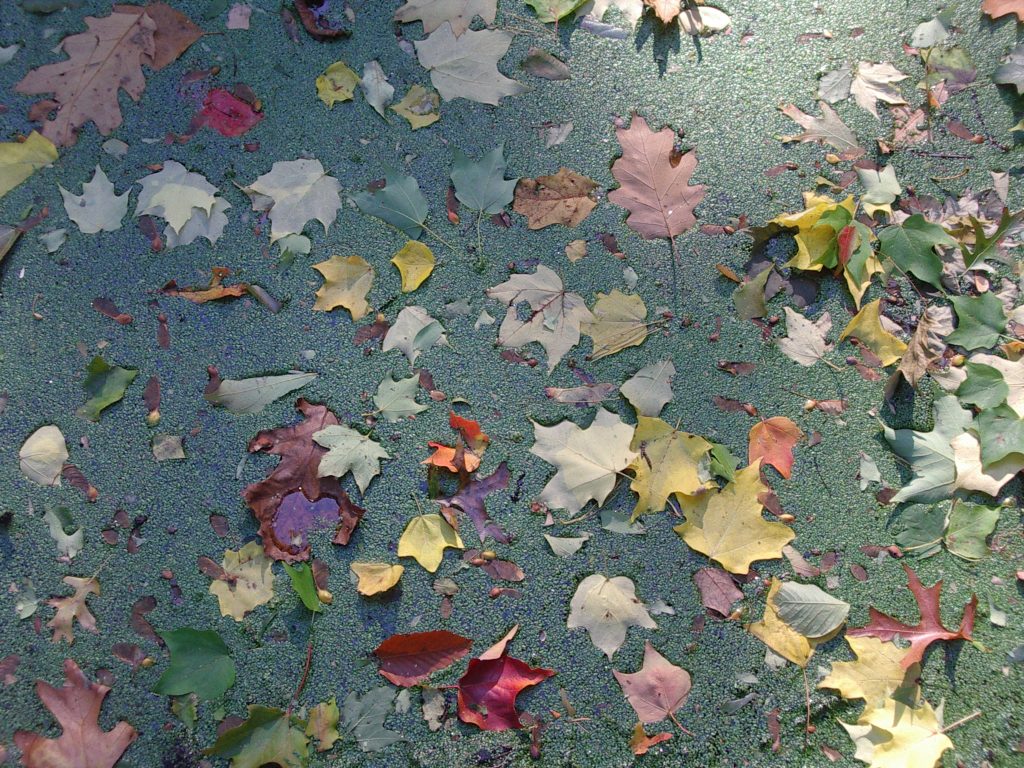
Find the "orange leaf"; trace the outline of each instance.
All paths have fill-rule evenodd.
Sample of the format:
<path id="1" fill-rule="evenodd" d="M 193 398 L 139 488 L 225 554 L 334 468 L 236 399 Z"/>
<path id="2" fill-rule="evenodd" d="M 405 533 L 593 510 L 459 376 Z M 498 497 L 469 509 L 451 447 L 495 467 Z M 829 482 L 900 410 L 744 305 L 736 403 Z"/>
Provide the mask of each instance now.
<path id="1" fill-rule="evenodd" d="M 454 473 L 458 473 L 460 468 L 456 463 L 456 449 L 439 443 L 427 442 L 430 448 L 434 449 L 434 453 L 420 463 L 422 464 L 446 469 Z M 480 459 L 471 452 L 464 452 L 464 469 L 468 472 L 473 472 L 480 466 Z"/>
<path id="2" fill-rule="evenodd" d="M 634 754 L 639 756 L 646 754 L 649 749 L 658 744 L 666 741 L 672 738 L 672 734 L 667 732 L 659 733 L 649 736 L 646 733 L 641 722 L 636 724 L 629 742 L 631 748 Z"/>
<path id="3" fill-rule="evenodd" d="M 451 411 L 449 419 L 451 428 L 460 432 L 465 442 L 474 452 L 482 453 L 489 442 L 489 436 L 484 433 L 481 428 L 479 422 L 462 417 Z"/>
<path id="4" fill-rule="evenodd" d="M 790 479 L 794 458 L 791 451 L 803 436 L 801 429 L 788 417 L 776 416 L 758 423 L 750 430 L 748 462 L 752 464 L 759 459 L 764 463 L 775 467 L 784 479 Z"/>

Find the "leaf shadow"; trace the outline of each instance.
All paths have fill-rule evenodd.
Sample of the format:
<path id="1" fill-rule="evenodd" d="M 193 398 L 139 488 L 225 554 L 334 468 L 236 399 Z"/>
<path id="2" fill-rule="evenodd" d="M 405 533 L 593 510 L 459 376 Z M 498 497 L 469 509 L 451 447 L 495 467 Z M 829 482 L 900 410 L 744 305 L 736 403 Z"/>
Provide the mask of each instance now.
<path id="1" fill-rule="evenodd" d="M 648 40 L 652 40 L 652 58 L 658 69 L 659 78 L 667 73 L 668 63 L 671 55 L 680 53 L 681 47 L 681 35 L 678 25 L 674 23 L 668 25 L 661 23 L 653 14 L 647 13 L 642 17 L 635 39 L 635 50 L 640 52 Z M 700 47 L 698 42 L 698 63 L 701 59 Z"/>

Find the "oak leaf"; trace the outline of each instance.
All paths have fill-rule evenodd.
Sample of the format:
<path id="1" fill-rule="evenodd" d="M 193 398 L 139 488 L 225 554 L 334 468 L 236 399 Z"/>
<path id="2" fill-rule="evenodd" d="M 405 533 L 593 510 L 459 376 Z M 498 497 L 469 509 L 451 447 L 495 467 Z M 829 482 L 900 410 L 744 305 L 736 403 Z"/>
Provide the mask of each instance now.
<path id="1" fill-rule="evenodd" d="M 483 730 L 503 730 L 523 727 L 515 704 L 518 693 L 556 674 L 552 669 L 534 668 L 504 653 L 496 658 L 490 659 L 471 658 L 466 672 L 458 681 L 457 715 L 464 722 L 476 725 Z"/>
<path id="2" fill-rule="evenodd" d="M 785 480 L 790 478 L 794 461 L 792 453 L 794 447 L 803 436 L 802 430 L 790 419 L 784 416 L 777 416 L 759 422 L 752 427 L 749 434 L 749 451 L 748 462 L 752 464 L 758 461 L 773 466 Z"/>
<path id="3" fill-rule="evenodd" d="M 685 702 L 691 689 L 691 679 L 687 671 L 671 663 L 663 656 L 647 641 L 645 645 L 643 664 L 637 673 L 624 673 L 613 669 L 613 674 L 620 685 L 627 699 L 637 713 L 641 723 L 647 724 L 661 721 L 667 718 L 675 720 L 674 714 Z"/>
<path id="4" fill-rule="evenodd" d="M 392 635 L 380 644 L 373 652 L 378 661 L 380 674 L 397 686 L 407 687 L 419 684 L 435 672 L 446 668 L 469 652 L 473 640 L 444 630 Z"/>
<path id="5" fill-rule="evenodd" d="M 22 751 L 21 761 L 29 768 L 113 768 L 125 751 L 137 738 L 137 732 L 128 722 L 120 721 L 109 731 L 103 731 L 98 722 L 103 700 L 110 690 L 108 686 L 90 681 L 73 660 L 64 660 L 65 685 L 58 689 L 43 681 L 37 681 L 36 691 L 42 703 L 54 716 L 62 728 L 61 737 L 52 740 L 28 731 L 17 731 L 14 736 L 15 745 Z"/>
<path id="6" fill-rule="evenodd" d="M 630 127 L 616 129 L 617 137 L 624 154 L 612 164 L 612 174 L 621 186 L 607 194 L 609 201 L 630 211 L 626 221 L 627 225 L 645 239 L 673 238 L 697 224 L 693 209 L 703 200 L 706 190 L 705 185 L 690 185 L 689 181 L 698 164 L 693 150 L 680 156 L 675 149 L 676 133 L 667 127 L 657 132 L 652 131 L 643 117 L 634 116 Z"/>
<path id="7" fill-rule="evenodd" d="M 875 637 L 886 642 L 898 637 L 910 641 L 910 647 L 900 665 L 905 669 L 922 660 L 925 651 L 933 642 L 953 640 L 972 640 L 977 602 L 976 595 L 964 606 L 959 627 L 956 631 L 947 629 L 942 623 L 939 601 L 943 582 L 939 581 L 931 587 L 925 588 L 914 571 L 908 565 L 902 564 L 908 579 L 908 586 L 918 604 L 921 618 L 917 625 L 904 624 L 872 607 L 869 611 L 869 623 L 863 627 L 850 629 L 846 634 L 850 637 Z"/>
<path id="8" fill-rule="evenodd" d="M 83 629 L 95 633 L 99 633 L 94 616 L 86 604 L 89 595 L 100 595 L 100 584 L 95 577 L 82 578 L 84 577 L 65 576 L 62 581 L 73 589 L 74 593 L 70 596 L 50 599 L 46 603 L 56 609 L 54 617 L 47 623 L 47 627 L 54 630 L 51 642 L 59 642 L 66 639 L 70 646 L 74 641 L 73 625 L 76 620 Z"/>
<path id="9" fill-rule="evenodd" d="M 534 230 L 557 224 L 576 228 L 598 204 L 593 192 L 599 186 L 595 181 L 563 166 L 556 174 L 552 175 L 520 179 L 515 191 L 513 211 L 527 217 L 529 229 Z"/>

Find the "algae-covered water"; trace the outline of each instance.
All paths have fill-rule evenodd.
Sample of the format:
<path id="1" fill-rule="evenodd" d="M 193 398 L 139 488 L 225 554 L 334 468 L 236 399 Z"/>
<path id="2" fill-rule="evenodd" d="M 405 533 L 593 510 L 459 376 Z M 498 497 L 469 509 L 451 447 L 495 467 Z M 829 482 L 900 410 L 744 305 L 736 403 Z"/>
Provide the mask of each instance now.
<path id="1" fill-rule="evenodd" d="M 798 447 L 792 479 L 771 477 L 803 553 L 839 552 L 830 592 L 852 604 L 850 625 L 864 624 L 869 604 L 912 623 L 918 614 L 896 561 L 872 562 L 858 547 L 893 543 L 895 514 L 858 485 L 859 450 L 872 455 L 891 486 L 907 479 L 881 438 L 876 411 L 894 426 L 930 427 L 929 389 L 885 413 L 880 383 L 863 382 L 854 369 L 800 368 L 781 355 L 753 323 L 738 321 L 719 262 L 741 272 L 750 252 L 750 238 L 689 233 L 677 239 L 682 261 L 675 296 L 668 243 L 642 240 L 623 225 L 624 211 L 604 200 L 576 231 L 556 226 L 532 233 L 516 214 L 508 230 L 483 223 L 485 268 L 475 269 L 473 216 L 451 226 L 443 207 L 454 147 L 476 156 L 503 142 L 510 176 L 535 177 L 567 166 L 613 188 L 614 120 L 635 113 L 680 130 L 699 156 L 694 181 L 709 188 L 697 212 L 700 224 L 757 223 L 801 206 L 801 191 L 812 189 L 826 150 L 814 144 L 784 146 L 775 138 L 794 129 L 776 107 L 791 102 L 813 112 L 818 74 L 855 61 L 890 61 L 911 76 L 902 90 L 914 102 L 921 67 L 901 46 L 914 26 L 940 9 L 934 2 L 727 0 L 732 31 L 695 42 L 643 25 L 625 40 L 602 39 L 570 23 L 544 28 L 520 0 L 501 0 L 498 25 L 520 32 L 500 68 L 533 88 L 495 108 L 462 100 L 443 103 L 439 123 L 414 133 L 397 114 L 383 120 L 361 97 L 328 110 L 317 98 L 313 80 L 331 63 L 379 61 L 398 94 L 430 77 L 398 41 L 423 37 L 419 23 L 395 27 L 392 0 L 353 2 L 352 38 L 328 44 L 284 33 L 277 0 L 253 0 L 251 30 L 224 30 L 226 13 L 206 19 L 207 0 L 171 2 L 210 32 L 167 69 L 151 74 L 139 104 L 122 97 L 124 124 L 112 134 L 129 145 L 123 160 L 104 153 L 93 125 L 57 161 L 0 200 L 0 222 L 15 223 L 29 206 L 49 205 L 51 215 L 7 256 L 0 273 L 0 388 L 9 398 L 0 419 L 0 511 L 12 514 L 0 537 L 0 655 L 19 654 L 17 682 L 2 689 L 1 745 L 19 728 L 57 735 L 54 722 L 35 697 L 33 680 L 60 683 L 62 660 L 73 657 L 89 675 L 108 668 L 116 680 L 100 718 L 105 728 L 125 719 L 141 732 L 120 766 L 195 765 L 224 715 L 244 715 L 246 704 L 286 707 L 303 668 L 309 617 L 278 575 L 278 603 L 258 609 L 241 624 L 222 616 L 195 559 L 240 547 L 257 529 L 239 494 L 277 461 L 245 450 L 255 432 L 294 421 L 293 399 L 285 397 L 250 417 L 211 408 L 202 398 L 208 364 L 232 379 L 299 368 L 320 374 L 301 394 L 329 406 L 343 423 L 359 424 L 380 379 L 410 370 L 399 353 L 363 352 L 348 312 L 312 312 L 319 276 L 310 266 L 335 254 L 364 256 L 377 270 L 369 301 L 392 320 L 403 304 L 419 304 L 444 323 L 450 343 L 420 357 L 441 390 L 492 437 L 481 473 L 507 460 L 514 483 L 488 500 L 488 510 L 516 539 L 497 551 L 527 572 L 519 597 L 489 598 L 493 581 L 479 569 L 460 570 L 455 552 L 431 575 L 408 559 L 399 593 L 382 600 L 361 599 L 348 580 L 352 560 L 396 561 L 396 541 L 426 490 L 426 442 L 450 439 L 447 403 L 436 403 L 413 421 L 377 424 L 375 433 L 394 457 L 361 499 L 367 513 L 348 548 L 315 538 L 313 553 L 329 563 L 334 602 L 319 618 L 304 706 L 382 684 L 368 653 L 389 634 L 442 627 L 473 638 L 479 652 L 519 623 L 513 655 L 558 674 L 520 697 L 520 707 L 547 720 L 540 765 L 615 766 L 634 762 L 627 742 L 636 718 L 609 670 L 637 670 L 646 639 L 693 676 L 693 692 L 678 716 L 688 730 L 638 760 L 651 765 L 826 765 L 822 744 L 838 749 L 851 766 L 853 747 L 835 717 L 855 721 L 859 708 L 821 690 L 811 694 L 815 731 L 804 750 L 805 681 L 799 668 L 768 669 L 764 646 L 735 621 L 692 626 L 703 611 L 691 574 L 707 562 L 680 543 L 668 515 L 650 516 L 639 537 L 603 531 L 597 514 L 571 526 L 547 528 L 529 505 L 554 470 L 530 454 L 533 420 L 589 422 L 594 411 L 551 403 L 543 388 L 580 383 L 566 360 L 552 372 L 504 362 L 495 346 L 496 325 L 473 328 L 481 309 L 502 316 L 483 290 L 541 262 L 559 272 L 569 289 L 586 297 L 626 286 L 626 266 L 640 277 L 635 289 L 653 314 L 674 313 L 642 346 L 590 363 L 588 340 L 568 357 L 595 381 L 619 384 L 645 364 L 670 356 L 675 365 L 674 398 L 662 416 L 745 457 L 750 417 L 714 408 L 713 394 L 753 403 L 763 415 L 788 415 L 822 441 Z M 1021 673 L 1006 654 L 1021 643 L 1024 609 L 1013 576 L 1023 555 L 1018 508 L 1004 507 L 993 552 L 976 564 L 943 553 L 915 564 L 925 584 L 944 578 L 944 614 L 952 626 L 973 591 L 981 598 L 975 645 L 932 649 L 923 668 L 924 693 L 951 722 L 980 710 L 982 715 L 956 729 L 944 765 L 1020 765 L 1024 715 Z M 454 248 L 430 241 L 442 262 L 418 292 L 403 296 L 390 259 L 406 238 L 347 204 L 327 232 L 311 222 L 312 253 L 283 268 L 238 185 L 251 182 L 275 161 L 314 156 L 352 193 L 397 166 L 416 176 L 431 205 L 429 222 Z M 979 71 L 979 84 L 946 105 L 957 120 L 998 140 L 974 146 L 939 130 L 932 145 L 888 157 L 904 185 L 922 194 L 944 195 L 991 186 L 990 171 L 1020 172 L 1021 155 L 1008 129 L 1020 118 L 1020 103 L 987 79 L 1020 34 L 1012 20 L 990 22 L 968 1 L 946 4 Z M 65 217 L 58 185 L 77 192 L 99 162 L 120 193 L 149 172 L 145 166 L 173 159 L 206 176 L 232 205 L 224 237 L 156 253 L 131 219 L 117 232 L 83 236 Z M 221 702 L 201 705 L 199 725 L 190 734 L 152 690 L 167 655 L 135 634 L 127 622 L 133 602 L 149 594 L 158 602 L 148 619 L 157 629 L 214 628 L 232 649 L 239 675 Z M 412 710 L 387 719 L 408 741 L 368 755 L 349 742 L 309 761 L 318 765 L 517 765 L 530 763 L 528 732 L 485 733 L 456 721 L 437 733 L 428 732 L 414 694 Z M 632 630 L 610 663 L 581 630 L 566 630 L 567 605 L 580 579 L 594 572 L 629 576 L 644 602 L 665 601 L 675 612 L 656 616 L 658 630 Z M 12 89 L 29 68 L 54 60 L 58 40 L 110 6 L 97 0 L 48 16 L 28 14 L 7 0 L 0 42 L 25 46 L 0 71 L 4 141 L 33 128 L 25 117 L 30 100 Z M 205 130 L 186 143 L 165 143 L 166 132 L 184 133 L 202 98 L 180 83 L 185 72 L 214 67 L 219 85 L 248 84 L 262 101 L 266 120 L 237 140 Z M 41 600 L 67 593 L 60 579 L 97 573 L 103 592 L 90 600 L 100 633 L 78 631 L 70 648 L 13 612 L 25 579 L 31 579 Z M 19 473 L 17 450 L 34 428 L 52 422 L 67 436 L 72 459 L 101 494 L 91 505 L 72 487 L 39 488 Z M 123 401 L 92 424 L 76 416 L 87 361 L 95 354 L 140 372 Z M 286 301 L 277 315 L 250 298 L 196 305 L 154 293 L 169 280 L 202 285 L 216 265 Z M 141 388 L 154 373 L 164 388 L 159 431 L 185 436 L 186 461 L 156 463 Z M 71 563 L 59 563 L 41 511 L 65 505 L 84 531 L 86 547 Z M 137 554 L 105 544 L 100 535 L 118 508 L 147 518 Z M 517 68 L 532 45 L 566 59 L 572 79 L 549 83 Z M 850 103 L 839 110 L 867 147 L 892 129 Z M 785 561 L 771 561 L 745 589 L 748 618 L 761 616 L 764 578 L 790 571 Z M 157 662 L 133 674 L 110 654 L 117 642 L 139 643 Z M 818 305 L 844 326 L 851 304 L 838 283 L 826 280 Z M 577 535 L 594 534 L 573 559 L 554 558 L 541 534 Z M 851 658 L 841 638 L 820 648 L 806 670 L 812 687 L 830 661 Z M 450 620 L 440 620 L 434 577 L 453 576 L 460 586 Z M 805 397 L 849 399 L 843 420 L 802 409 Z M 119 326 L 89 307 L 95 297 L 111 298 L 135 322 Z M 547 150 L 538 129 L 547 121 L 574 125 L 565 143 Z M 69 234 L 62 248 L 50 256 L 36 235 L 63 226 Z M 755 374 L 734 378 L 716 368 L 718 360 L 754 361 Z M 782 751 L 772 753 L 766 713 L 780 710 Z M 570 265 L 563 248 L 576 237 L 589 240 L 589 256 Z M 605 506 L 629 512 L 635 498 L 622 483 Z M 157 314 L 168 316 L 171 347 L 156 344 Z M 625 259 L 607 253 L 596 235 L 615 233 Z M 208 524 L 211 513 L 227 517 L 231 533 L 220 539 Z M 769 178 L 763 171 L 789 160 L 800 170 Z M 618 397 L 605 404 L 632 422 L 632 410 Z M 1007 612 L 1006 628 L 989 622 L 990 605 Z M 463 664 L 435 676 L 439 684 L 455 683 Z M 465 299 L 469 315 L 450 315 L 445 305 Z M 570 723 L 560 688 L 582 720 Z M 850 575 L 852 563 L 868 570 L 865 583 Z M 1010 207 L 1023 202 L 1014 174 Z M 752 700 L 734 711 L 725 705 L 749 694 Z M 45 625 L 53 610 L 41 603 L 37 615 Z M 166 571 L 182 590 L 176 603 Z M 1003 493 L 1017 499 L 1019 480 Z"/>

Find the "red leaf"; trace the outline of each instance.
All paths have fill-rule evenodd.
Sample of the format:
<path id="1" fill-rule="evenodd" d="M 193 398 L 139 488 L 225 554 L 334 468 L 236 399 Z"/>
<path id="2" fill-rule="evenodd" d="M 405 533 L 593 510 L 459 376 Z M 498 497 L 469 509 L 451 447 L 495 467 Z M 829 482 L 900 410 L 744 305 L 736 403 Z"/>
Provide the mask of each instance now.
<path id="1" fill-rule="evenodd" d="M 98 721 L 103 700 L 111 688 L 89 681 L 74 661 L 68 658 L 64 663 L 65 684 L 60 690 L 43 681 L 37 681 L 36 691 L 41 701 L 61 725 L 62 733 L 58 739 L 49 739 L 29 731 L 17 731 L 14 736 L 15 743 L 22 752 L 21 761 L 29 768 L 53 768 L 57 766 L 74 766 L 78 768 L 112 768 L 138 734 L 129 723 L 120 720 L 111 731 L 103 731 Z"/>
<path id="2" fill-rule="evenodd" d="M 192 129 L 204 125 L 218 132 L 225 137 L 236 137 L 245 133 L 264 119 L 264 113 L 255 109 L 253 105 L 223 88 L 215 88 L 206 95 L 202 109 L 195 118 Z"/>
<path id="3" fill-rule="evenodd" d="M 872 636 L 886 642 L 899 637 L 910 641 L 910 647 L 900 664 L 905 669 L 921 661 L 928 646 L 937 641 L 952 640 L 972 640 L 977 600 L 975 595 L 964 607 L 959 629 L 955 632 L 944 627 L 941 619 L 940 606 L 941 580 L 931 587 L 925 589 L 914 571 L 903 563 L 908 579 L 908 586 L 918 603 L 921 619 L 917 625 L 907 625 L 873 608 L 869 609 L 869 622 L 866 626 L 849 630 L 847 634 L 853 637 Z"/>
<path id="4" fill-rule="evenodd" d="M 379 661 L 379 673 L 395 685 L 406 687 L 416 685 L 429 677 L 432 673 L 447 667 L 467 654 L 472 644 L 470 639 L 444 630 L 393 635 L 381 643 L 373 652 Z"/>
<path id="5" fill-rule="evenodd" d="M 275 559 L 294 562 L 307 560 L 310 556 L 309 531 L 336 524 L 333 543 L 346 545 L 365 511 L 352 503 L 336 478 L 317 476 L 321 457 L 328 451 L 313 441 L 312 435 L 327 426 L 340 423 L 327 406 L 312 404 L 299 397 L 295 405 L 305 418 L 296 425 L 261 431 L 249 442 L 249 452 L 263 451 L 283 457 L 276 468 L 263 480 L 247 486 L 242 495 L 260 524 L 259 532 L 266 554 Z"/>
<path id="6" fill-rule="evenodd" d="M 458 683 L 458 716 L 464 722 L 476 725 L 483 730 L 503 730 L 522 727 L 515 705 L 516 698 L 521 691 L 539 683 L 555 674 L 553 670 L 541 668 L 533 668 L 521 661 L 504 654 L 495 659 L 471 659 L 467 670 Z"/>
<path id="7" fill-rule="evenodd" d="M 797 442 L 803 437 L 803 433 L 797 425 L 787 417 L 778 416 L 762 421 L 751 428 L 749 435 L 749 451 L 748 460 L 751 464 L 760 459 L 765 464 L 773 466 L 783 478 L 790 479 L 794 459 L 792 451 Z"/>
<path id="8" fill-rule="evenodd" d="M 460 416 L 454 412 L 450 412 L 449 421 L 452 428 L 460 432 L 467 446 L 475 452 L 480 453 L 485 449 L 490 440 L 489 436 L 482 431 L 479 422 L 469 419 Z"/>
<path id="9" fill-rule="evenodd" d="M 694 579 L 699 590 L 704 607 L 723 617 L 730 616 L 732 604 L 743 598 L 743 593 L 738 589 L 731 576 L 723 570 L 713 567 L 705 567 L 697 571 L 694 575 Z"/>

